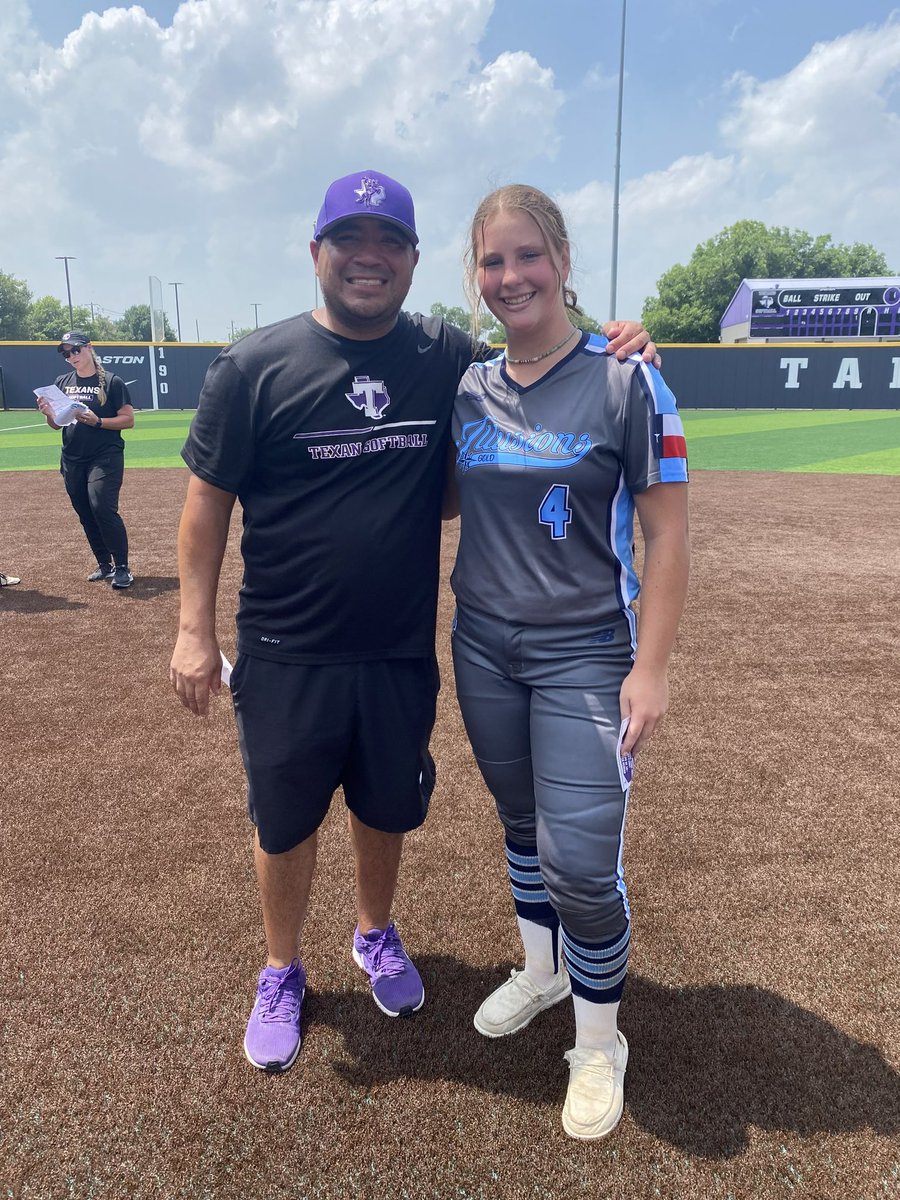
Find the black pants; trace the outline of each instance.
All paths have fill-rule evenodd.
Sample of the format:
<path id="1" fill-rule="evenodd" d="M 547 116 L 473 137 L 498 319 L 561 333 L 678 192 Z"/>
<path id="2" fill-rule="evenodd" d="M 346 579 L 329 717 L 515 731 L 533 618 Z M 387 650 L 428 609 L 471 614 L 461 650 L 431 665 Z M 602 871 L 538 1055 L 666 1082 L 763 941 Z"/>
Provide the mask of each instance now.
<path id="1" fill-rule="evenodd" d="M 61 471 L 70 501 L 82 524 L 85 534 L 98 563 L 105 564 L 111 561 L 118 565 L 128 565 L 128 538 L 124 523 L 118 512 L 118 500 L 124 472 L 124 451 L 114 449 L 87 461 L 69 460 L 63 454 L 61 462 Z"/>

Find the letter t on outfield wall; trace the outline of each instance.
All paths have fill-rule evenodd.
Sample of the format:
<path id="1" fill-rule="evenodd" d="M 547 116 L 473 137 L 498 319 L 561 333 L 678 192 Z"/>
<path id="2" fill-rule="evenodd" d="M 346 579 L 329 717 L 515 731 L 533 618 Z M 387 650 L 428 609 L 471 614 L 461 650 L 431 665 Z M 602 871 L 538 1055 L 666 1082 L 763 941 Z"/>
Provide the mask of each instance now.
<path id="1" fill-rule="evenodd" d="M 792 358 L 782 357 L 780 363 L 781 370 L 787 369 L 788 373 L 787 379 L 784 385 L 786 389 L 798 389 L 800 385 L 799 382 L 799 370 L 808 368 L 808 358 Z"/>

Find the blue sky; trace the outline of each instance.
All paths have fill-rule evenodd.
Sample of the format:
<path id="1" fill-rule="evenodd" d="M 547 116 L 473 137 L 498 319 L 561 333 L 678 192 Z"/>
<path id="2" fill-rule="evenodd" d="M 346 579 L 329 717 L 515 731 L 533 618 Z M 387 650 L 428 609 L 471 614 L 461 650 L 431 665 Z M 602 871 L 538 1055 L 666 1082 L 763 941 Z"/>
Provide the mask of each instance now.
<path id="1" fill-rule="evenodd" d="M 116 312 L 147 298 L 147 277 L 178 280 L 183 336 L 219 340 L 254 320 L 273 321 L 314 304 L 314 286 L 307 246 L 312 221 L 330 178 L 372 166 L 405 181 L 416 198 L 423 252 L 409 306 L 462 302 L 460 259 L 468 217 L 481 195 L 497 184 L 521 179 L 556 194 L 567 213 L 577 253 L 576 287 L 588 312 L 602 320 L 609 310 L 610 232 L 620 0 L 286 0 L 151 0 L 139 7 L 93 10 L 75 0 L 5 0 L 0 16 L 4 76 L 0 81 L 0 269 L 26 279 L 35 294 L 65 296 L 65 277 L 55 255 L 70 254 L 73 300 Z M 628 0 L 618 312 L 636 317 L 660 274 L 727 225 L 746 217 L 875 244 L 900 271 L 900 223 L 896 218 L 900 160 L 900 9 L 876 0 L 794 0 L 753 4 L 731 0 Z M 174 325 L 174 292 L 164 293 Z"/>

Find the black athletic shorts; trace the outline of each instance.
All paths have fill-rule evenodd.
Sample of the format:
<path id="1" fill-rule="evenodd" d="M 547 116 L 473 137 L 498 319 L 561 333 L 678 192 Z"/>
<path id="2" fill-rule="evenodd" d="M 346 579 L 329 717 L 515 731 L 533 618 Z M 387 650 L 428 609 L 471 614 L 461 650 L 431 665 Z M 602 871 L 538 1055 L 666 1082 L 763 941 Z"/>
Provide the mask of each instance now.
<path id="1" fill-rule="evenodd" d="M 435 657 L 320 665 L 288 664 L 239 654 L 232 674 L 231 685 L 242 756 L 248 780 L 248 811 L 265 853 L 284 853 L 310 836 L 323 821 L 336 788 L 343 786 L 346 805 L 363 824 L 383 832 L 406 832 L 423 824 L 435 780 L 435 767 L 427 747 L 435 718 L 439 676 Z"/>

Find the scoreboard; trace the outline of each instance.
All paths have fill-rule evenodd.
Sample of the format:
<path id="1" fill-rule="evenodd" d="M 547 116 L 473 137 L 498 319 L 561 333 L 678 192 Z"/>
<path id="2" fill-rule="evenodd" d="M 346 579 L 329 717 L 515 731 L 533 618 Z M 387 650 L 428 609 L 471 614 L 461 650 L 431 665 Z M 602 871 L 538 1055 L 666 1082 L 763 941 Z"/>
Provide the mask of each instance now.
<path id="1" fill-rule="evenodd" d="M 776 339 L 805 338 L 857 338 L 900 337 L 900 287 L 892 285 L 885 287 L 848 286 L 833 288 L 766 287 L 752 290 L 749 336 Z"/>

